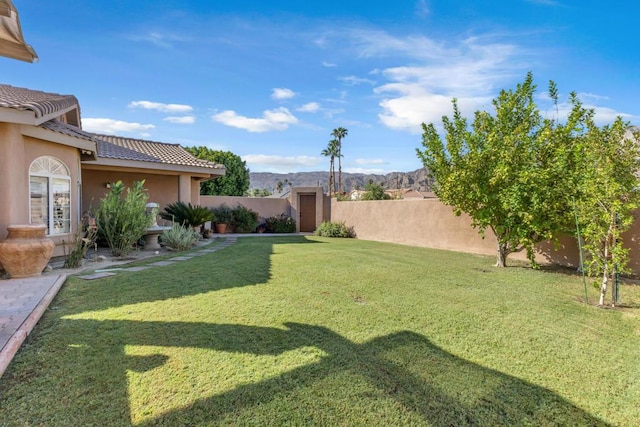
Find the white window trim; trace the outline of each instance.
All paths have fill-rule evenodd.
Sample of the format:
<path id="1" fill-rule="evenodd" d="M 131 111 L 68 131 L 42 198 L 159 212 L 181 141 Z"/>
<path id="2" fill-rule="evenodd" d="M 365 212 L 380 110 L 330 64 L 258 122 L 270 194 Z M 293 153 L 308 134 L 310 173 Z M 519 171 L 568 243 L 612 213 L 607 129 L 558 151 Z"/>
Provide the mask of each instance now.
<path id="1" fill-rule="evenodd" d="M 31 197 L 31 176 L 47 178 L 47 189 L 49 197 L 47 209 L 48 211 L 48 217 L 47 232 L 47 236 L 65 236 L 71 234 L 72 230 L 72 217 L 73 195 L 70 172 L 68 167 L 64 162 L 57 158 L 52 156 L 42 156 L 35 159 L 31 164 L 29 170 L 29 178 L 28 182 L 29 188 L 28 192 L 29 208 L 29 219 L 31 223 L 32 214 Z M 69 232 L 55 234 L 51 233 L 54 228 L 54 204 L 52 199 L 53 195 L 53 179 L 59 179 L 68 181 L 69 187 Z M 50 171 L 52 163 L 63 168 L 66 174 L 54 173 Z M 40 169 L 36 171 L 31 170 L 36 166 L 43 161 L 47 161 L 48 165 L 48 169 Z"/>

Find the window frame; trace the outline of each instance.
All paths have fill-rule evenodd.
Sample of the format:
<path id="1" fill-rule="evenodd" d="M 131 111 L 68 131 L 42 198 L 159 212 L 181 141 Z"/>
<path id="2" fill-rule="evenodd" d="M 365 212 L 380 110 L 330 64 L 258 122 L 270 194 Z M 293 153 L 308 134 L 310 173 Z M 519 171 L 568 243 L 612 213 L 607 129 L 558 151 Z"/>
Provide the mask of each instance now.
<path id="1" fill-rule="evenodd" d="M 46 222 L 42 222 L 47 226 L 46 236 L 61 236 L 71 234 L 72 230 L 72 204 L 73 200 L 72 195 L 72 189 L 70 171 L 66 164 L 61 160 L 51 156 L 42 156 L 35 159 L 31 164 L 29 168 L 29 217 L 30 223 L 33 223 L 33 205 L 32 207 L 33 196 L 32 177 L 41 178 L 46 179 L 46 185 L 47 215 Z M 54 198 L 55 194 L 62 194 L 63 200 L 67 204 L 57 204 Z M 61 184 L 66 186 L 62 192 L 55 193 L 54 189 Z M 56 216 L 55 212 L 56 208 L 61 209 L 63 214 L 61 221 L 60 215 Z M 60 227 L 55 224 L 60 221 L 63 225 Z M 57 229 L 63 230 L 56 233 Z"/>

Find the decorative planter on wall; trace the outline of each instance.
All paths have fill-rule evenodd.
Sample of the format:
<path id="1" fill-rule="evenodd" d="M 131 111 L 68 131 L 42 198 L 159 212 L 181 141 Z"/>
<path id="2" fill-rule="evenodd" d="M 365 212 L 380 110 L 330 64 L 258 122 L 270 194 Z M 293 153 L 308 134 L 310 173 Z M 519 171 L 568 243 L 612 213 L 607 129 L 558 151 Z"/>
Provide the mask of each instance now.
<path id="1" fill-rule="evenodd" d="M 0 243 L 0 262 L 11 278 L 20 278 L 40 275 L 52 256 L 55 247 L 55 243 L 45 235 L 47 227 L 43 224 L 12 224 L 7 227 L 8 233 L 7 239 Z"/>

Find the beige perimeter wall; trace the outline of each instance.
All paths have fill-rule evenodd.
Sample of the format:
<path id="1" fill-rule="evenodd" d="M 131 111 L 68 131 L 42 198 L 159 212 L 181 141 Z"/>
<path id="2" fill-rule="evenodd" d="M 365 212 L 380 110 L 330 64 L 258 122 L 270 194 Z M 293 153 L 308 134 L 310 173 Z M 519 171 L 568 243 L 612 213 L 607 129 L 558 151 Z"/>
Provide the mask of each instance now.
<path id="1" fill-rule="evenodd" d="M 200 205 L 212 208 L 225 204 L 230 207 L 236 207 L 242 205 L 259 213 L 259 217 L 266 218 L 283 214 L 291 215 L 291 207 L 288 199 L 257 197 L 209 196 L 200 195 Z"/>
<path id="2" fill-rule="evenodd" d="M 343 221 L 349 226 L 353 226 L 358 239 L 371 240 L 495 256 L 497 242 L 492 232 L 488 230 L 484 239 L 471 226 L 470 218 L 465 215 L 455 216 L 450 207 L 443 204 L 437 199 L 339 202 L 332 198 L 330 216 L 332 221 Z M 539 245 L 536 259 L 541 263 L 551 263 L 576 267 L 579 263 L 579 254 L 576 239 L 563 237 L 557 249 L 547 242 Z M 635 274 L 640 274 L 640 221 L 636 221 L 632 228 L 624 237 L 625 245 L 631 249 L 631 260 L 629 265 Z M 510 259 L 526 259 L 526 253 L 510 254 Z"/>

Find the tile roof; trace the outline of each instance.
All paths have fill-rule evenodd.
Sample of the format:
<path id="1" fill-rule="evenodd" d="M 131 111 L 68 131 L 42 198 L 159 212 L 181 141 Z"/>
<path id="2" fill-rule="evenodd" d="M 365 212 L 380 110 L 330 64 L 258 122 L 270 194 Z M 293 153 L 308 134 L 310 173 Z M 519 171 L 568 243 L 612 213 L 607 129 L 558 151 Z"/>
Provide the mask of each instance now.
<path id="1" fill-rule="evenodd" d="M 91 141 L 95 141 L 93 134 L 83 131 L 79 128 L 75 126 L 67 124 L 61 121 L 54 119 L 55 120 L 50 120 L 39 125 L 42 128 L 60 133 L 69 136 L 83 139 Z"/>
<path id="2" fill-rule="evenodd" d="M 37 118 L 41 117 L 75 106 L 79 108 L 79 104 L 77 98 L 72 95 L 64 95 L 39 91 L 2 84 L 0 84 L 0 107 L 11 108 L 19 110 L 32 110 Z"/>
<path id="3" fill-rule="evenodd" d="M 210 169 L 224 169 L 224 166 L 215 163 L 197 159 L 178 144 L 172 144 L 136 139 L 126 138 L 117 136 L 93 134 L 97 141 L 98 149 L 98 158 L 104 158 L 139 161 L 186 166 L 198 167 Z"/>

